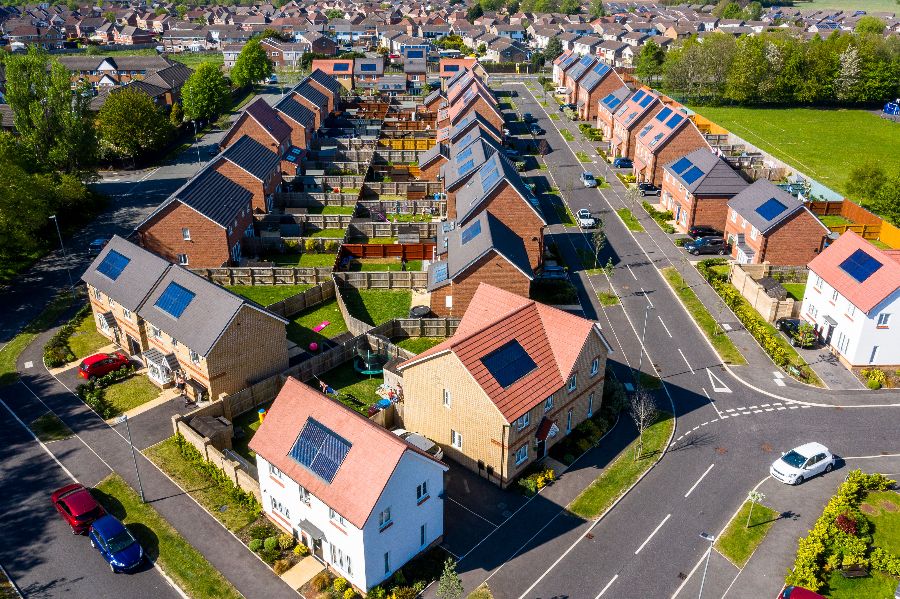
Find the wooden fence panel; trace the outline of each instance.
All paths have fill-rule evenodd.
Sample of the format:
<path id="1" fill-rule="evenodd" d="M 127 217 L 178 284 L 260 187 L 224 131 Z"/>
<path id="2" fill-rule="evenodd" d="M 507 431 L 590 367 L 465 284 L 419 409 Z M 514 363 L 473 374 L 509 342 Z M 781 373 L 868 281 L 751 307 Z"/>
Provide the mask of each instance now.
<path id="1" fill-rule="evenodd" d="M 845 199 L 842 203 L 841 215 L 855 223 L 869 225 L 879 225 L 883 222 L 881 218 L 855 203 Z"/>
<path id="2" fill-rule="evenodd" d="M 305 309 L 318 305 L 335 297 L 335 286 L 333 281 L 329 280 L 278 302 L 265 307 L 270 311 L 286 318 L 289 318 Z"/>
<path id="3" fill-rule="evenodd" d="M 420 289 L 427 286 L 427 272 L 419 271 L 385 271 L 379 272 L 370 271 L 366 272 L 337 272 L 333 275 L 338 284 L 345 284 L 356 289 Z"/>
<path id="4" fill-rule="evenodd" d="M 316 285 L 331 280 L 331 268 L 318 267 L 314 268 L 263 266 L 265 267 L 227 267 L 212 269 L 192 269 L 193 272 L 216 284 L 224 286 L 243 285 L 288 285 L 307 284 Z"/>

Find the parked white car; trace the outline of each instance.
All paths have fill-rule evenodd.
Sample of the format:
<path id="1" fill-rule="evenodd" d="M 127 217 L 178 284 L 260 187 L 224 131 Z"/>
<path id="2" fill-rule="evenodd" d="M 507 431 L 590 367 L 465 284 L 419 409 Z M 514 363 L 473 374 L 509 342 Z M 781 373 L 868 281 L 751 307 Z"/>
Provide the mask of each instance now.
<path id="1" fill-rule="evenodd" d="M 560 95 L 564 95 L 568 93 L 568 88 L 564 87 L 557 87 L 555 90 L 555 94 Z"/>
<path id="2" fill-rule="evenodd" d="M 835 459 L 831 452 L 822 444 L 815 442 L 810 442 L 793 449 L 785 453 L 770 466 L 770 476 L 786 484 L 797 485 L 819 474 L 829 472 L 834 468 Z"/>
<path id="3" fill-rule="evenodd" d="M 578 223 L 581 228 L 590 229 L 596 227 L 596 221 L 588 209 L 580 209 L 577 213 L 577 217 Z"/>
<path id="4" fill-rule="evenodd" d="M 410 444 L 434 457 L 435 459 L 440 460 L 443 458 L 443 452 L 439 445 L 422 435 L 414 432 L 407 431 L 401 428 L 391 431 L 396 435 Z"/>
<path id="5" fill-rule="evenodd" d="M 584 187 L 592 188 L 597 187 L 597 183 L 596 179 L 592 173 L 585 171 L 580 175 L 580 179 Z"/>

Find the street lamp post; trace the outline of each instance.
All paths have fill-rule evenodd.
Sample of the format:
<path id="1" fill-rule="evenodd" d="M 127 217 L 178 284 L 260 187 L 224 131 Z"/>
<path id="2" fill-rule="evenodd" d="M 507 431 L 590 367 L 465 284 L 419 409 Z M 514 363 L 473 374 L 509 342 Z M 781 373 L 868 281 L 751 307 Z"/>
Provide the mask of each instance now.
<path id="1" fill-rule="evenodd" d="M 649 312 L 654 309 L 653 304 L 648 304 L 645 309 L 645 316 L 643 324 L 641 339 L 641 348 L 636 380 L 636 389 L 640 391 L 642 372 L 642 364 L 644 352 L 644 342 Z"/>
<path id="2" fill-rule="evenodd" d="M 198 133 L 197 124 L 196 118 L 194 121 L 193 119 L 194 133 L 194 141 L 197 151 L 197 163 L 200 164 L 201 160 L 200 149 L 197 137 Z"/>
<path id="3" fill-rule="evenodd" d="M 129 443 L 132 455 L 139 488 L 140 495 L 142 503 L 146 503 L 140 475 L 136 458 L 136 454 L 132 440 L 127 415 L 123 415 L 118 418 L 117 422 L 125 424 Z"/>
<path id="4" fill-rule="evenodd" d="M 717 537 L 705 532 L 700 533 L 700 537 L 709 542 L 710 546 L 707 553 L 707 557 L 705 565 L 699 593 L 698 599 L 702 599 L 702 594 L 709 563 L 710 557 L 712 550 L 712 543 L 714 543 Z"/>
<path id="5" fill-rule="evenodd" d="M 61 251 L 67 274 L 70 290 L 73 294 L 74 298 L 74 287 L 68 262 L 67 256 L 62 237 L 60 227 L 58 222 L 57 215 L 54 214 L 49 217 L 54 222 L 58 235 Z"/>

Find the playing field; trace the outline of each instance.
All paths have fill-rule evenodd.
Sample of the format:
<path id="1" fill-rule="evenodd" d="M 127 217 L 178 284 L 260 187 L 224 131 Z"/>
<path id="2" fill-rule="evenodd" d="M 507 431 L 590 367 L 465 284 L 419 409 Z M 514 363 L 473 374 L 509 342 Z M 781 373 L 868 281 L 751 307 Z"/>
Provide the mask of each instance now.
<path id="1" fill-rule="evenodd" d="M 844 193 L 846 180 L 852 167 L 861 162 L 870 161 L 894 168 L 900 161 L 900 124 L 879 117 L 876 113 L 862 110 L 831 110 L 806 108 L 774 109 L 721 107 L 693 107 L 697 112 L 760 148 L 783 160 L 814 179 L 838 192 Z"/>
<path id="2" fill-rule="evenodd" d="M 896 4 L 895 0 L 814 0 L 810 2 L 795 2 L 794 7 L 802 10 L 815 9 L 833 9 L 856 10 L 864 10 L 868 13 L 886 12 L 889 13 L 900 13 L 900 7 Z"/>

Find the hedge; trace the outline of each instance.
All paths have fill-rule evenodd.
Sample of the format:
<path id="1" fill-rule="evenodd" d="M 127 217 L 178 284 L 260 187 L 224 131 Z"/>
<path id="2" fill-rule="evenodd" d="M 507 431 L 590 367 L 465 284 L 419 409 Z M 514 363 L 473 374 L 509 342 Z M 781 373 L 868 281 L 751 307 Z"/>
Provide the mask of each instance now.
<path id="1" fill-rule="evenodd" d="M 105 388 L 115 383 L 128 378 L 136 372 L 135 366 L 128 365 L 100 377 L 90 379 L 87 383 L 78 385 L 76 392 L 81 399 L 104 419 L 108 419 L 118 414 L 115 408 L 106 402 L 105 393 Z"/>
<path id="2" fill-rule="evenodd" d="M 74 360 L 75 356 L 68 344 L 68 340 L 76 330 L 80 323 L 91 310 L 90 304 L 88 303 L 80 309 L 76 315 L 68 321 L 48 340 L 43 349 L 43 359 L 46 366 L 52 368 L 60 367 Z"/>
<path id="3" fill-rule="evenodd" d="M 226 473 L 204 457 L 193 445 L 187 442 L 181 434 L 177 433 L 175 437 L 176 443 L 182 456 L 198 470 L 205 475 L 213 482 L 221 488 L 235 501 L 258 515 L 262 512 L 262 507 L 254 494 L 238 487 Z M 272 530 L 273 534 L 263 539 L 263 548 L 268 549 L 274 549 L 278 547 L 279 541 L 278 537 L 274 535 L 274 529 L 268 527 L 250 531 L 252 536 L 258 536 Z"/>
<path id="4" fill-rule="evenodd" d="M 660 212 L 656 210 L 646 201 L 642 201 L 642 206 L 645 210 L 657 223 L 663 231 L 669 234 L 674 234 L 676 230 L 675 227 L 668 222 L 674 220 L 674 214 L 670 211 L 666 211 Z"/>

